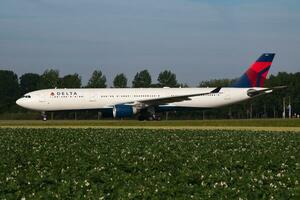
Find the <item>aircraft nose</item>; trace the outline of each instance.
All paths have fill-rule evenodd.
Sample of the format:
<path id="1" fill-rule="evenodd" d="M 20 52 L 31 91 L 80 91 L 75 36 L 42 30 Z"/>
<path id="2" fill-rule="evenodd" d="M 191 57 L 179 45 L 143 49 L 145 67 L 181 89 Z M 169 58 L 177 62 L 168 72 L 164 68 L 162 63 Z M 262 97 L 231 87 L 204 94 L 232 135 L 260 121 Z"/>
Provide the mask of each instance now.
<path id="1" fill-rule="evenodd" d="M 18 105 L 22 107 L 23 107 L 23 100 L 21 98 L 17 100 L 16 103 Z"/>

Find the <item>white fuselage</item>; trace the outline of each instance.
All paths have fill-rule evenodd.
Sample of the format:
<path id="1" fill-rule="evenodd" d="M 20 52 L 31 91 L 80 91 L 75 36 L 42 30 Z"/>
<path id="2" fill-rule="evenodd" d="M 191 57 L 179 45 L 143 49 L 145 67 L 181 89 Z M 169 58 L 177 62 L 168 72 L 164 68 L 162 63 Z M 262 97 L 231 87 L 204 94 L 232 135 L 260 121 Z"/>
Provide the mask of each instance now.
<path id="1" fill-rule="evenodd" d="M 78 110 L 89 109 L 100 109 L 113 108 L 113 106 L 120 104 L 126 104 L 132 102 L 137 102 L 142 100 L 155 99 L 182 95 L 204 93 L 208 93 L 215 88 L 126 88 L 118 89 L 114 88 L 110 89 L 87 89 L 83 88 L 81 89 L 48 89 L 31 92 L 25 95 L 17 101 L 17 104 L 25 108 L 33 110 L 42 111 Z M 227 105 L 243 101 L 252 98 L 247 95 L 247 92 L 250 88 L 223 88 L 217 93 L 213 93 L 205 95 L 190 97 L 190 100 L 187 100 L 179 102 L 170 103 L 161 106 L 167 106 L 187 108 L 213 108 Z M 252 88 L 257 90 L 264 89 L 262 88 Z"/>

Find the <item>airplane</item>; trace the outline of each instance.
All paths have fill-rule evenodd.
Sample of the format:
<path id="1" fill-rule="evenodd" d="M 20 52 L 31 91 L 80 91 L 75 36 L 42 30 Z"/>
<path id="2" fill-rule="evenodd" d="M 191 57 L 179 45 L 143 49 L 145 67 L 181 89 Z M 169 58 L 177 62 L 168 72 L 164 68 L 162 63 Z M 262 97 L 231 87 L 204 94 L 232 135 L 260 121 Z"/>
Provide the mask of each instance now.
<path id="1" fill-rule="evenodd" d="M 264 83 L 274 57 L 275 53 L 264 53 L 248 68 L 246 72 L 229 87 L 203 88 L 171 88 L 167 87 L 161 88 L 114 88 L 94 89 L 84 88 L 46 89 L 29 92 L 15 102 L 16 104 L 24 108 L 41 112 L 43 120 L 47 120 L 45 112 L 52 111 L 75 110 L 99 110 L 100 112 L 109 113 L 115 118 L 125 118 L 137 115 L 139 120 L 160 120 L 158 113 L 169 111 L 199 109 L 204 109 L 215 108 L 237 103 L 254 98 L 261 95 L 270 93 L 274 90 L 283 88 L 286 86 L 281 86 L 270 88 L 264 88 Z"/>

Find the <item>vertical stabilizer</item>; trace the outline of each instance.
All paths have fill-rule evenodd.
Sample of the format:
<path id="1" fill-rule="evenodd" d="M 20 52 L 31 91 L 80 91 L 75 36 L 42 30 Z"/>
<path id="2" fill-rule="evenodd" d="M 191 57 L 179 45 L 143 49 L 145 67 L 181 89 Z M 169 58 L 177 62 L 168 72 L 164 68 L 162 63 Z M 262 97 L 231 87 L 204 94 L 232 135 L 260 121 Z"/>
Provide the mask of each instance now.
<path id="1" fill-rule="evenodd" d="M 232 84 L 232 87 L 246 88 L 253 87 L 262 87 L 264 86 L 264 82 L 265 80 L 272 63 L 273 59 L 275 55 L 274 53 L 264 53 L 257 59 L 239 79 Z"/>

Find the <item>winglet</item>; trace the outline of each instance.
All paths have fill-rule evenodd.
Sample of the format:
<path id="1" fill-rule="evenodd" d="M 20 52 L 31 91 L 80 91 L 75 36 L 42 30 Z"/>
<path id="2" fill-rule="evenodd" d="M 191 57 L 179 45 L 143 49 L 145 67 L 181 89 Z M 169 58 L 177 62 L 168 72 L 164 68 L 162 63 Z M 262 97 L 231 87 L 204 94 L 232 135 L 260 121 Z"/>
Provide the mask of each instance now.
<path id="1" fill-rule="evenodd" d="M 217 87 L 217 88 L 211 91 L 210 93 L 219 93 L 219 91 L 220 91 L 222 87 Z"/>

